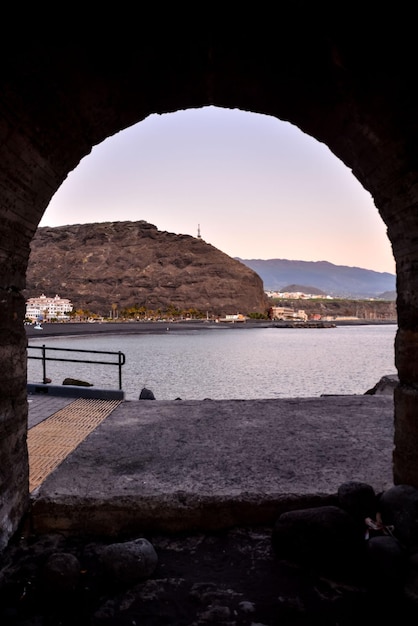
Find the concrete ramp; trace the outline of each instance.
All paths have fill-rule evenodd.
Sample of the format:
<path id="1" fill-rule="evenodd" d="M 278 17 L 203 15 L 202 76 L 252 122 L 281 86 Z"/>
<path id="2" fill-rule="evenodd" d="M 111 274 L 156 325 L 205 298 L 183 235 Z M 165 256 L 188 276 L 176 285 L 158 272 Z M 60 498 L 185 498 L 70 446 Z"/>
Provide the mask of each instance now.
<path id="1" fill-rule="evenodd" d="M 114 536 L 147 532 L 209 531 L 239 525 L 272 524 L 281 511 L 334 502 L 339 485 L 348 480 L 370 483 L 377 493 L 392 486 L 393 414 L 393 396 L 360 395 L 281 399 L 277 400 L 124 401 L 111 410 L 31 493 L 31 521 L 35 532 L 57 532 Z"/>

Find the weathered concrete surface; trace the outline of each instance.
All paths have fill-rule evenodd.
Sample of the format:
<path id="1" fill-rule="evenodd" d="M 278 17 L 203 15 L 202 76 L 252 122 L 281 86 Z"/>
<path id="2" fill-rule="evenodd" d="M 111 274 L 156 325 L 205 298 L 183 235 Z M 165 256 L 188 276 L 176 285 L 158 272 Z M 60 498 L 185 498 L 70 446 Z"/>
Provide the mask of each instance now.
<path id="1" fill-rule="evenodd" d="M 31 523 L 36 533 L 55 531 L 112 536 L 148 531 L 163 532 L 210 530 L 238 525 L 272 523 L 281 511 L 332 502 L 341 483 L 348 481 L 367 481 L 378 493 L 392 486 L 392 457 L 394 428 L 392 396 L 355 395 L 270 400 L 170 401 L 125 401 L 90 434 L 32 494 Z M 29 423 L 39 417 L 39 407 L 65 402 L 63 398 L 35 398 L 29 406 Z"/>

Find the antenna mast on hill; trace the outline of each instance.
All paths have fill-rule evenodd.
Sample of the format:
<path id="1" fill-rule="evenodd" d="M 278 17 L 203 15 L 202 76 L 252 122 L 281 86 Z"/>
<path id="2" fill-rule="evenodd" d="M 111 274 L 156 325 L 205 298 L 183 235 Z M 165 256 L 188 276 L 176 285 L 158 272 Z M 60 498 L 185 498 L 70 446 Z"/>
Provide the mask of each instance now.
<path id="1" fill-rule="evenodd" d="M 200 228 L 200 224 L 198 224 L 197 238 L 198 236 L 199 240 L 201 237 Z"/>

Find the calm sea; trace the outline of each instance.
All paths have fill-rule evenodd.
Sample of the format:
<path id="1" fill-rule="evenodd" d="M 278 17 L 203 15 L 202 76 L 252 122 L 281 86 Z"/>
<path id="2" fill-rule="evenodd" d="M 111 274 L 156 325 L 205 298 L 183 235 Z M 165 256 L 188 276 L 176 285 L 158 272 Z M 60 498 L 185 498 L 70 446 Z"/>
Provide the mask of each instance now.
<path id="1" fill-rule="evenodd" d="M 268 328 L 218 330 L 214 328 L 168 332 L 160 334 L 117 335 L 29 339 L 29 345 L 45 345 L 49 347 L 83 350 L 100 350 L 125 353 L 126 362 L 122 369 L 122 386 L 127 400 L 137 400 L 143 385 L 152 390 L 157 400 L 192 399 L 245 399 L 319 396 L 323 394 L 361 394 L 372 387 L 382 376 L 396 373 L 394 362 L 394 343 L 397 325 L 365 325 L 318 329 L 290 329 Z M 118 367 L 107 365 L 54 362 L 48 362 L 46 374 L 54 384 L 61 384 L 65 377 L 82 379 L 98 387 L 115 389 L 119 388 Z M 43 375 L 40 361 L 28 359 L 28 382 L 41 382 Z M 117 357 L 75 353 L 70 358 L 117 361 Z M 58 352 L 53 355 L 61 358 L 65 354 Z"/>

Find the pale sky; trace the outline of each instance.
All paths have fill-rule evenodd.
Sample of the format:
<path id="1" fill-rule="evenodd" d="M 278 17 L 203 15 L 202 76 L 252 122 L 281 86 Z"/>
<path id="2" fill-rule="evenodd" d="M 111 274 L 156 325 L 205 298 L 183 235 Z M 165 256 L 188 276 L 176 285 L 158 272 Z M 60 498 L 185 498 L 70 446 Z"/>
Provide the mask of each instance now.
<path id="1" fill-rule="evenodd" d="M 312 261 L 328 261 L 337 265 L 352 266 L 395 274 L 395 265 L 385 226 L 369 193 L 365 191 L 346 166 L 333 155 L 328 148 L 290 124 L 271 117 L 235 110 L 206 107 L 162 115 L 152 115 L 142 122 L 109 138 L 93 149 L 69 175 L 53 198 L 39 226 L 52 226 L 113 221 L 148 221 L 162 231 L 197 236 L 199 224 L 202 239 L 230 256 L 245 259 L 282 259 Z"/>

